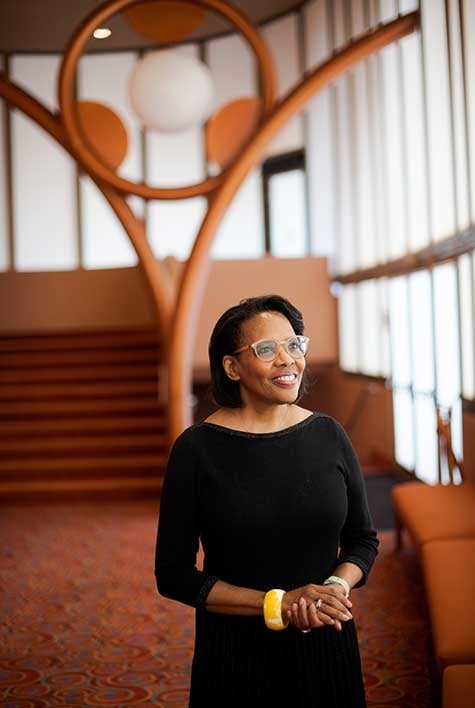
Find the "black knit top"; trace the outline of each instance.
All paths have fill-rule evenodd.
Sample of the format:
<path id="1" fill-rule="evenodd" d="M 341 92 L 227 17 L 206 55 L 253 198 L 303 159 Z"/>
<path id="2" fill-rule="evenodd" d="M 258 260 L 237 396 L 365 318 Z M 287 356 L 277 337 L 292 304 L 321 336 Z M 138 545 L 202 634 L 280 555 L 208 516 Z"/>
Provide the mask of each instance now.
<path id="1" fill-rule="evenodd" d="M 218 425 L 203 422 L 190 427 L 177 439 L 171 453 L 162 491 L 155 569 L 159 593 L 194 607 L 203 606 L 209 591 L 217 579 L 240 586 L 266 591 L 271 588 L 293 589 L 311 582 L 321 584 L 341 562 L 354 562 L 364 572 L 360 585 L 365 582 L 377 553 L 378 542 L 369 513 L 364 484 L 353 448 L 343 428 L 332 417 L 316 413 L 301 422 L 275 433 L 255 434 L 232 430 Z M 204 551 L 204 569 L 196 569 L 196 555 L 200 538 Z"/>

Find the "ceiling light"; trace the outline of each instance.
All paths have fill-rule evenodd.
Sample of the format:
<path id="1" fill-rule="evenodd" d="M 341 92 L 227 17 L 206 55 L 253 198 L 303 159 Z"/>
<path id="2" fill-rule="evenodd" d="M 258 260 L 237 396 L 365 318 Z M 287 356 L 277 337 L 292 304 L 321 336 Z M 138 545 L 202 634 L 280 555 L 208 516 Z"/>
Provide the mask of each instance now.
<path id="1" fill-rule="evenodd" d="M 108 28 L 96 28 L 93 33 L 93 37 L 97 39 L 104 39 L 109 37 L 112 33 L 110 29 Z"/>
<path id="2" fill-rule="evenodd" d="M 214 86 L 209 68 L 195 57 L 173 49 L 149 52 L 135 64 L 129 80 L 130 97 L 133 108 L 144 126 L 151 130 L 167 133 L 178 133 L 195 126 L 202 125 L 213 111 L 215 96 Z"/>

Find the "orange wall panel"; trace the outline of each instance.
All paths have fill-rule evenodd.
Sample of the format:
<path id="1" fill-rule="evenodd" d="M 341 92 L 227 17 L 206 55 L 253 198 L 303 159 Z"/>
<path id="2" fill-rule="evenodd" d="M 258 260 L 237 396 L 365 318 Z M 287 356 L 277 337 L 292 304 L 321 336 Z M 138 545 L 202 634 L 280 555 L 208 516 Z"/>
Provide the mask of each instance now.
<path id="1" fill-rule="evenodd" d="M 0 274 L 0 332 L 45 332 L 83 329 L 137 328 L 152 326 L 156 321 L 154 307 L 143 277 L 137 267 L 105 270 L 85 270 L 54 272 L 8 273 Z"/>
<path id="2" fill-rule="evenodd" d="M 55 331 L 79 329 L 137 328 L 150 326 L 157 322 L 152 300 L 139 268 L 128 268 L 58 272 L 0 273 L 0 332 Z M 336 302 L 330 294 L 326 258 L 288 259 L 266 258 L 256 260 L 213 261 L 201 312 L 197 340 L 194 344 L 195 358 L 194 362 L 197 374 L 207 376 L 208 366 L 207 346 L 213 325 L 225 309 L 237 303 L 242 298 L 269 293 L 277 293 L 287 297 L 303 311 L 311 343 L 309 362 L 324 362 L 337 361 L 337 341 Z M 164 262 L 176 283 L 180 275 L 184 264 L 169 257 Z"/>
<path id="3" fill-rule="evenodd" d="M 337 357 L 337 333 L 336 302 L 329 292 L 330 281 L 327 270 L 327 262 L 326 258 L 282 259 L 266 258 L 242 261 L 236 260 L 213 262 L 201 313 L 199 330 L 195 347 L 195 365 L 198 370 L 207 370 L 208 364 L 207 346 L 213 325 L 224 310 L 236 304 L 243 298 L 274 293 L 279 294 L 291 300 L 303 313 L 306 325 L 306 333 L 311 339 L 308 361 L 312 363 L 321 362 L 335 362 Z"/>

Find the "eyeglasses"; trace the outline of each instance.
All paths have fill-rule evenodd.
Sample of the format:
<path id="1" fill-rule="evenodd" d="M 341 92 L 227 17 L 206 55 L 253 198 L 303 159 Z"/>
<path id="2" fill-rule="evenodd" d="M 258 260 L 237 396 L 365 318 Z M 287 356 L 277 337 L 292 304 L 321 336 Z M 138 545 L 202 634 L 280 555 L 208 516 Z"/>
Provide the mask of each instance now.
<path id="1" fill-rule="evenodd" d="M 304 357 L 308 348 L 309 338 L 302 335 L 294 335 L 285 340 L 280 341 L 272 339 L 264 339 L 244 346 L 232 353 L 235 355 L 251 348 L 258 359 L 269 362 L 277 358 L 280 346 L 294 359 L 298 359 Z"/>

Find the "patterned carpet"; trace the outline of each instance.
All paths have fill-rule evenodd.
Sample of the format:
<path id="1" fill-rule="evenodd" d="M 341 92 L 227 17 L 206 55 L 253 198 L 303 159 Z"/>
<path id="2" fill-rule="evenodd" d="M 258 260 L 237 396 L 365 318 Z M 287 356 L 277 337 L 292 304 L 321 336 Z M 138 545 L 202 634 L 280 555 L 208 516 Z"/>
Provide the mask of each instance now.
<path id="1" fill-rule="evenodd" d="M 152 572 L 157 512 L 157 503 L 147 502 L 96 504 L 34 504 L 0 509 L 0 584 L 2 615 L 0 634 L 0 707 L 5 708 L 33 708 L 87 706 L 185 708 L 193 637 L 193 610 L 158 597 Z M 369 707 L 433 708 L 438 705 L 439 692 L 431 654 L 430 637 L 421 579 L 414 553 L 408 548 L 399 557 L 393 553 L 390 532 L 381 533 L 382 549 L 367 587 L 353 593 L 354 612 L 358 627 Z"/>

